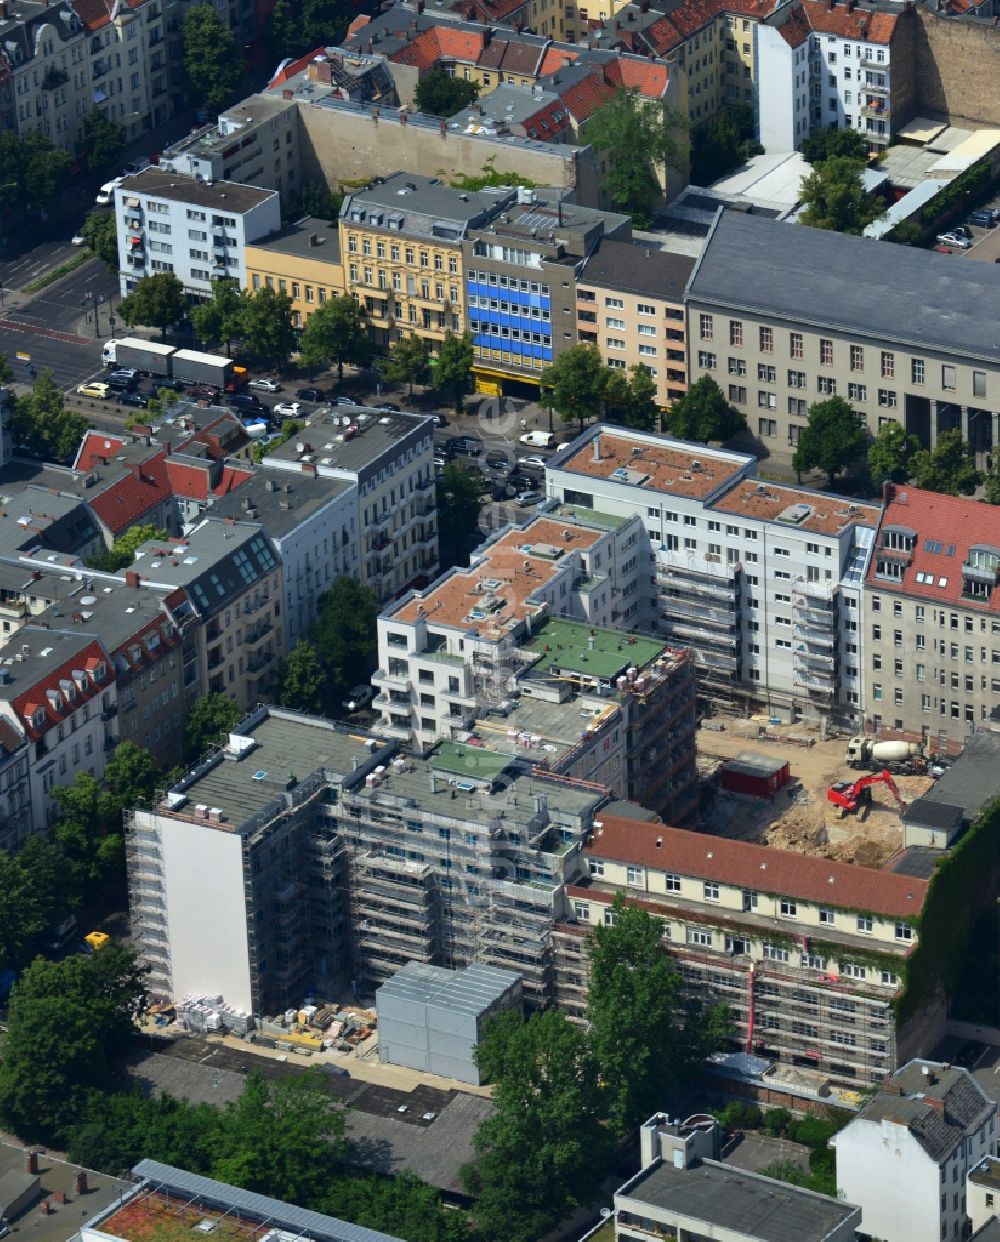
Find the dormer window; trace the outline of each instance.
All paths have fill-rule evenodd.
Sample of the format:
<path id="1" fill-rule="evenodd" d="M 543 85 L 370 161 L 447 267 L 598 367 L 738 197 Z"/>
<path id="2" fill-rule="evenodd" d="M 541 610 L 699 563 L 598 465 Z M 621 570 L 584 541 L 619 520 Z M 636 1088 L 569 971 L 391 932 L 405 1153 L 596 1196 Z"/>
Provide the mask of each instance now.
<path id="1" fill-rule="evenodd" d="M 102 662 L 95 667 L 94 673 L 95 679 L 98 682 L 103 681 L 106 674 L 106 665 Z"/>
<path id="2" fill-rule="evenodd" d="M 43 707 L 38 707 L 31 717 L 31 723 L 34 728 L 39 729 L 43 727 L 45 723 L 46 717 L 45 711 Z"/>
<path id="3" fill-rule="evenodd" d="M 897 527 L 887 527 L 883 529 L 882 547 L 891 550 L 912 553 L 916 537 L 916 532 L 905 528 Z"/>

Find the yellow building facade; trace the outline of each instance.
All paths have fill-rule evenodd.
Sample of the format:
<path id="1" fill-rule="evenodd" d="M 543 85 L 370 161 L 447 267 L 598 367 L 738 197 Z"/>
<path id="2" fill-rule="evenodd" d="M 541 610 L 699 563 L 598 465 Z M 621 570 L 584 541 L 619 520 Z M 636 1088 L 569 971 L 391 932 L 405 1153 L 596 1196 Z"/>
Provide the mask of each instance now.
<path id="1" fill-rule="evenodd" d="M 287 294 L 291 298 L 293 322 L 299 328 L 304 327 L 313 311 L 330 300 L 343 295 L 346 287 L 338 227 L 324 220 L 309 217 L 264 242 L 246 246 L 247 288 L 255 291 L 265 287 Z"/>

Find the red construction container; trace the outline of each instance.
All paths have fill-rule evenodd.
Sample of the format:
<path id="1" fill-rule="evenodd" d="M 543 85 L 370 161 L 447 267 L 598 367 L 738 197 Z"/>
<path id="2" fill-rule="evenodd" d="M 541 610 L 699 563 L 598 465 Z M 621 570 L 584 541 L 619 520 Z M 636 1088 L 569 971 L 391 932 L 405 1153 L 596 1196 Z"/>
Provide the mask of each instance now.
<path id="1" fill-rule="evenodd" d="M 766 797 L 772 795 L 782 788 L 790 779 L 790 765 L 788 761 L 755 751 L 744 751 L 723 764 L 720 770 L 720 782 L 723 789 L 731 792 L 759 797 Z"/>

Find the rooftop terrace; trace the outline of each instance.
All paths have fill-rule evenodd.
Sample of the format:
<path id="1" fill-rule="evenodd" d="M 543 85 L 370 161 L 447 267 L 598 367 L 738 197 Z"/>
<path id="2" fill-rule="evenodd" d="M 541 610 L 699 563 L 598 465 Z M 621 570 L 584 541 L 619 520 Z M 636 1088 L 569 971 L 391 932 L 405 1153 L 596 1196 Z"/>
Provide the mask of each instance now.
<path id="1" fill-rule="evenodd" d="M 640 668 L 664 653 L 665 645 L 655 640 L 612 630 L 601 629 L 577 622 L 558 619 L 547 619 L 533 634 L 530 640 L 521 645 L 523 650 L 540 656 L 542 667 L 553 667 L 606 681 L 611 680 L 631 665 Z"/>

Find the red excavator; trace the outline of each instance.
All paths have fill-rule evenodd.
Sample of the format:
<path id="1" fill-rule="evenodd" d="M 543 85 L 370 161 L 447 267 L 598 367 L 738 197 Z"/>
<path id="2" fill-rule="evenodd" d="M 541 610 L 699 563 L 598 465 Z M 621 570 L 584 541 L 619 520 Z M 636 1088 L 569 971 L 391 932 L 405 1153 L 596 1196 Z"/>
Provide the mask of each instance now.
<path id="1" fill-rule="evenodd" d="M 844 781 L 834 783 L 828 788 L 827 797 L 840 811 L 841 815 L 854 814 L 862 808 L 866 809 L 872 802 L 871 785 L 884 783 L 893 796 L 900 812 L 904 810 L 904 804 L 894 780 L 888 769 L 883 771 L 866 775 L 852 782 Z"/>

